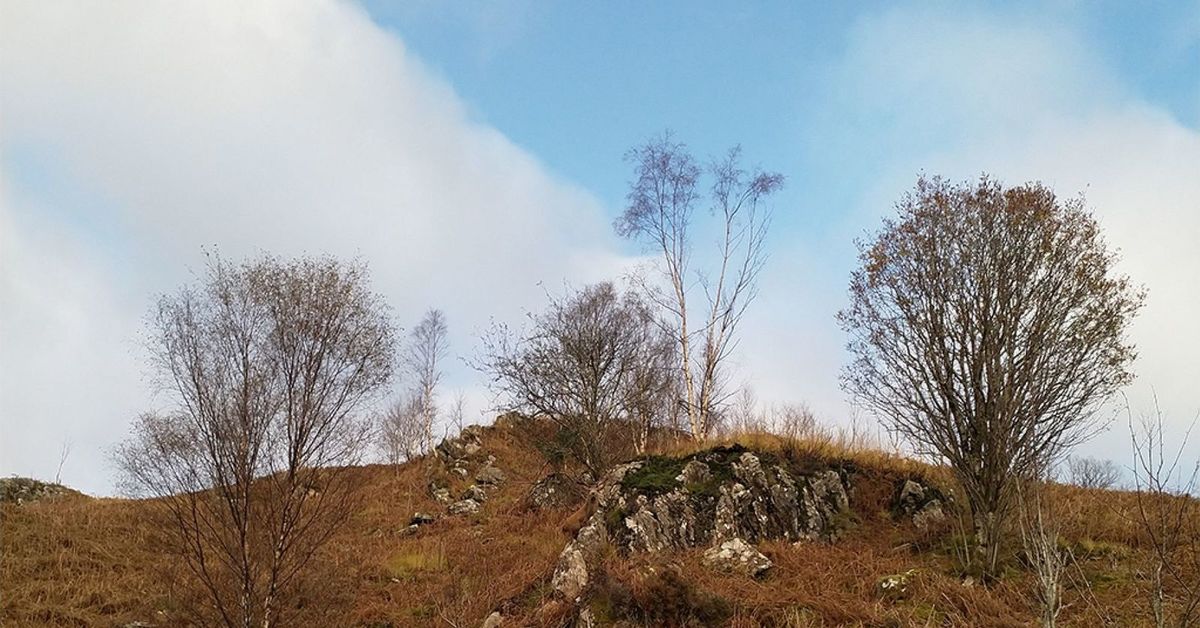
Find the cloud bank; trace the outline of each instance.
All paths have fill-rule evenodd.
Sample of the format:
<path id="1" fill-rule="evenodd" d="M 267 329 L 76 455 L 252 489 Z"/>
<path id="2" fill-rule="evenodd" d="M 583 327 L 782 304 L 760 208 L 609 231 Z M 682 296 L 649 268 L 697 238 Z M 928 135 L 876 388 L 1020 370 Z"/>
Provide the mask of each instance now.
<path id="1" fill-rule="evenodd" d="M 62 477 L 83 490 L 106 492 L 110 486 L 102 449 L 122 436 L 132 414 L 152 403 L 141 366 L 138 327 L 155 294 L 174 289 L 203 267 L 202 246 L 214 247 L 233 259 L 264 249 L 278 254 L 326 253 L 368 260 L 376 288 L 387 296 L 401 325 L 412 326 L 426 307 L 443 307 L 452 328 L 452 351 L 464 356 L 490 316 L 511 320 L 544 300 L 539 282 L 586 281 L 614 275 L 624 263 L 611 246 L 608 221 L 591 195 L 559 179 L 497 131 L 474 122 L 454 91 L 355 6 L 338 2 L 308 2 L 76 5 L 32 2 L 6 5 L 0 31 L 4 154 L 3 265 L 0 293 L 0 471 L 53 477 L 62 440 L 75 442 Z M 468 368 L 452 365 L 447 390 L 469 387 L 475 411 L 488 401 Z M 76 186 L 79 194 L 57 194 L 58 185 Z M 70 173 L 47 182 L 45 172 Z"/>
<path id="2" fill-rule="evenodd" d="M 810 109 L 821 112 L 807 129 L 820 152 L 809 165 L 830 178 L 857 177 L 862 186 L 831 237 L 804 252 L 781 247 L 762 295 L 773 303 L 754 314 L 768 323 L 750 333 L 745 344 L 751 375 L 766 397 L 785 397 L 800 389 L 825 416 L 846 418 L 852 412 L 837 388 L 836 373 L 845 359 L 840 346 L 844 337 L 831 318 L 845 300 L 845 285 L 854 260 L 847 243 L 873 229 L 921 171 L 967 181 L 985 172 L 1011 185 L 1040 179 L 1066 198 L 1082 193 L 1100 221 L 1109 244 L 1120 251 L 1122 271 L 1149 290 L 1146 306 L 1130 330 L 1140 354 L 1134 368 L 1138 380 L 1126 390 L 1134 419 L 1161 406 L 1173 435 L 1180 438 L 1200 410 L 1194 382 L 1199 381 L 1200 309 L 1200 133 L 1126 90 L 1075 29 L 1000 10 L 960 9 L 952 13 L 922 6 L 895 8 L 862 17 L 848 35 L 845 52 L 829 69 Z M 1129 464 L 1129 435 L 1121 398 L 1109 409 L 1118 415 L 1111 430 L 1084 446 L 1082 452 Z M 806 325 L 786 327 L 787 320 L 806 320 Z"/>

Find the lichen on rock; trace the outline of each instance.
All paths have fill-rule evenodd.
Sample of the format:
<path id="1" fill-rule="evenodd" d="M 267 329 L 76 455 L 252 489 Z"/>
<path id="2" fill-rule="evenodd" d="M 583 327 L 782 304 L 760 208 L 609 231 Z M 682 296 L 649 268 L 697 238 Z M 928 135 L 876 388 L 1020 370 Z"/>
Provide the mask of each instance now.
<path id="1" fill-rule="evenodd" d="M 658 552 L 699 547 L 721 547 L 724 542 L 736 539 L 744 545 L 770 539 L 800 540 L 831 540 L 836 537 L 837 523 L 849 506 L 844 477 L 833 467 L 799 473 L 778 457 L 734 446 L 717 448 L 682 458 L 652 457 L 616 467 L 603 478 L 595 490 L 595 507 L 574 538 L 563 551 L 551 583 L 566 599 L 575 600 L 587 589 L 589 562 L 607 543 L 619 553 Z"/>

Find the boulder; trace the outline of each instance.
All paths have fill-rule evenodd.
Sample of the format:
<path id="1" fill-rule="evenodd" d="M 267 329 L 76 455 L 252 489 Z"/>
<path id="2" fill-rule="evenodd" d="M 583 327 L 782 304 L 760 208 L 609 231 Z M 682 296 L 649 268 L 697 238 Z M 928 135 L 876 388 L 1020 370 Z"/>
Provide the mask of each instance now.
<path id="1" fill-rule="evenodd" d="M 447 508 L 451 515 L 460 515 L 473 514 L 479 511 L 480 503 L 472 499 L 463 499 L 453 503 Z"/>
<path id="2" fill-rule="evenodd" d="M 527 499 L 530 508 L 536 510 L 566 508 L 578 504 L 583 494 L 579 484 L 564 474 L 558 473 L 551 473 L 534 483 L 529 492 Z"/>
<path id="3" fill-rule="evenodd" d="M 706 566 L 720 571 L 739 574 L 752 577 L 759 577 L 772 567 L 773 563 L 765 556 L 743 539 L 735 537 L 724 541 L 718 545 L 706 550 L 703 556 L 703 561 Z"/>
<path id="4" fill-rule="evenodd" d="M 911 569 L 905 572 L 886 576 L 880 579 L 876 585 L 876 593 L 881 598 L 890 601 L 895 601 L 902 600 L 908 597 L 910 592 L 911 582 L 917 571 L 916 569 Z"/>
<path id="5" fill-rule="evenodd" d="M 506 476 L 502 470 L 489 463 L 483 467 L 476 473 L 474 478 L 477 483 L 494 486 L 502 483 L 506 480 Z"/>
<path id="6" fill-rule="evenodd" d="M 498 628 L 503 623 L 503 616 L 498 610 L 488 615 L 479 628 Z"/>
<path id="7" fill-rule="evenodd" d="M 424 525 L 435 522 L 436 521 L 436 517 L 430 514 L 421 512 L 416 512 L 411 518 L 408 524 L 417 526 Z"/>
<path id="8" fill-rule="evenodd" d="M 438 503 L 445 504 L 449 504 L 454 501 L 449 488 L 435 485 L 431 485 L 430 489 L 431 495 Z"/>
<path id="9" fill-rule="evenodd" d="M 698 547 L 720 547 L 723 542 L 737 540 L 746 545 L 769 539 L 791 540 L 834 540 L 848 503 L 845 478 L 837 468 L 798 471 L 772 455 L 752 452 L 739 447 L 710 449 L 681 459 L 654 457 L 621 465 L 606 474 L 594 490 L 594 507 L 561 555 L 551 583 L 567 600 L 575 600 L 588 585 L 588 565 L 604 545 L 614 546 L 618 553 L 657 552 Z"/>
<path id="10" fill-rule="evenodd" d="M 435 454 L 445 462 L 460 461 L 481 451 L 482 447 L 481 437 L 484 429 L 479 426 L 468 426 L 456 437 L 443 439 L 435 448 Z"/>
<path id="11" fill-rule="evenodd" d="M 935 488 L 914 479 L 906 479 L 899 483 L 893 503 L 893 513 L 898 517 L 909 518 L 917 528 L 924 529 L 945 519 L 943 505 L 945 498 L 943 494 Z"/>
<path id="12" fill-rule="evenodd" d="M 461 499 L 469 499 L 481 503 L 487 500 L 488 497 L 486 492 L 480 486 L 472 484 L 464 492 Z"/>

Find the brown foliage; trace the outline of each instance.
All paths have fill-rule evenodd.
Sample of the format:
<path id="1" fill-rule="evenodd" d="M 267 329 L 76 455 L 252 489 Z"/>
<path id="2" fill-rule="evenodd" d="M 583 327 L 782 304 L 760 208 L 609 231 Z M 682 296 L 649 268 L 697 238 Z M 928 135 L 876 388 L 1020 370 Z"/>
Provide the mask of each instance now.
<path id="1" fill-rule="evenodd" d="M 898 217 L 888 219 L 872 241 L 860 245 L 860 268 L 851 276 L 849 305 L 838 317 L 848 334 L 852 360 L 843 373 L 843 384 L 856 401 L 871 409 L 921 453 L 949 463 L 966 493 L 982 548 L 984 569 L 995 570 L 1000 533 L 1013 504 L 1014 478 L 1038 476 L 1065 449 L 1089 436 L 1102 424 L 1095 410 L 1132 377 L 1129 368 L 1135 354 L 1124 333 L 1143 301 L 1143 294 L 1115 271 L 1115 258 L 1101 238 L 1098 225 L 1079 199 L 1062 201 L 1038 182 L 1008 189 L 985 177 L 973 186 L 923 178 L 897 205 Z"/>

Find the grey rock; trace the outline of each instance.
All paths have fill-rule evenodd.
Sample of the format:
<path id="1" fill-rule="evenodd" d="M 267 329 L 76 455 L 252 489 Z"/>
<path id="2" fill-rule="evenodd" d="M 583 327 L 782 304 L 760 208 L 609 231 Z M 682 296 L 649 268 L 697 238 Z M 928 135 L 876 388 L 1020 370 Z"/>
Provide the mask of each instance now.
<path id="1" fill-rule="evenodd" d="M 940 500 L 934 499 L 928 502 L 912 515 L 912 519 L 915 526 L 919 529 L 925 529 L 946 519 Z"/>
<path id="2" fill-rule="evenodd" d="M 529 506 L 535 510 L 563 508 L 577 504 L 582 499 L 582 492 L 579 485 L 564 474 L 558 473 L 552 473 L 537 481 L 530 489 L 527 499 Z"/>
<path id="3" fill-rule="evenodd" d="M 494 485 L 498 485 L 502 483 L 506 480 L 506 476 L 503 471 L 489 463 L 480 469 L 475 476 L 475 481 L 481 484 Z"/>
<path id="4" fill-rule="evenodd" d="M 422 512 L 417 512 L 410 518 L 409 524 L 418 526 L 436 522 L 436 517 L 430 514 Z"/>
<path id="5" fill-rule="evenodd" d="M 552 587 L 569 600 L 577 601 L 589 583 L 589 571 L 586 559 L 583 554 L 583 548 L 572 541 L 564 550 L 560 556 L 551 580 Z"/>
<path id="6" fill-rule="evenodd" d="M 937 489 L 912 479 L 905 479 L 899 486 L 893 501 L 893 513 L 900 518 L 909 518 L 917 528 L 924 529 L 945 519 L 946 517 L 944 507 L 946 500 L 945 496 Z"/>
<path id="7" fill-rule="evenodd" d="M 503 623 L 503 616 L 498 610 L 488 615 L 479 628 L 498 628 Z"/>
<path id="8" fill-rule="evenodd" d="M 685 464 L 681 472 L 675 479 L 686 486 L 701 484 L 711 479 L 711 471 L 706 463 L 694 459 Z"/>
<path id="9" fill-rule="evenodd" d="M 908 571 L 883 577 L 876 583 L 876 594 L 883 599 L 891 601 L 897 601 L 907 598 L 910 592 L 911 582 L 917 571 L 915 568 Z"/>
<path id="10" fill-rule="evenodd" d="M 739 574 L 752 577 L 759 577 L 772 567 L 773 563 L 764 555 L 744 540 L 736 537 L 724 541 L 718 545 L 706 550 L 703 556 L 703 561 L 706 566 L 721 571 Z"/>
<path id="11" fill-rule="evenodd" d="M 463 499 L 469 499 L 481 503 L 487 500 L 488 496 L 484 489 L 477 485 L 473 484 L 465 490 L 462 496 Z"/>
<path id="12" fill-rule="evenodd" d="M 450 490 L 447 487 L 431 486 L 431 495 L 438 503 L 445 504 L 450 504 L 453 500 Z"/>
<path id="13" fill-rule="evenodd" d="M 479 426 L 467 426 L 457 437 L 444 439 L 435 447 L 435 454 L 445 462 L 459 461 L 477 453 L 482 449 L 481 437 L 483 428 Z"/>
<path id="14" fill-rule="evenodd" d="M 481 505 L 477 501 L 470 499 L 465 499 L 452 503 L 447 510 L 454 515 L 462 515 L 477 513 Z"/>
<path id="15" fill-rule="evenodd" d="M 668 551 L 696 547 L 719 547 L 726 541 L 735 541 L 728 551 L 769 539 L 800 540 L 834 540 L 838 533 L 838 523 L 850 505 L 845 482 L 838 471 L 830 469 L 798 473 L 777 462 L 740 449 L 713 449 L 680 462 L 679 472 L 664 486 L 661 481 L 637 475 L 645 463 L 640 461 L 618 466 L 603 477 L 594 490 L 594 508 L 574 538 L 562 552 L 551 583 L 567 600 L 575 600 L 587 586 L 590 561 L 608 544 L 621 554 Z M 761 565 L 747 558 L 747 565 Z M 763 572 L 755 566 L 750 573 Z"/>

